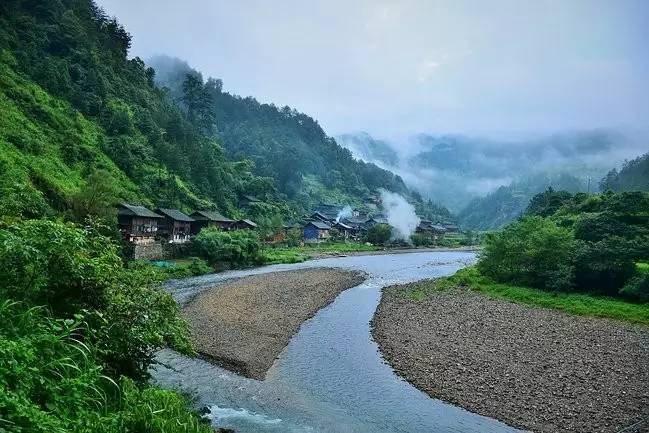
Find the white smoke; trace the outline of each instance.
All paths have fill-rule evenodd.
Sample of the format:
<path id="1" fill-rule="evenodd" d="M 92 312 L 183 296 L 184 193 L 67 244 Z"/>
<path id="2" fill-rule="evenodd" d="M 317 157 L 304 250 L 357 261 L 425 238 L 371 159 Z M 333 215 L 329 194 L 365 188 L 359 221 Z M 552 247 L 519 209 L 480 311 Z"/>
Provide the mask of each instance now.
<path id="1" fill-rule="evenodd" d="M 409 241 L 411 236 L 415 231 L 421 219 L 416 214 L 414 206 L 407 202 L 404 196 L 381 189 L 380 192 L 382 201 L 382 205 L 387 217 L 388 222 L 393 228 L 393 238 L 402 240 Z"/>
<path id="2" fill-rule="evenodd" d="M 336 222 L 339 222 L 341 219 L 346 218 L 351 218 L 353 215 L 353 210 L 350 205 L 345 205 L 344 208 L 339 211 L 336 218 Z"/>

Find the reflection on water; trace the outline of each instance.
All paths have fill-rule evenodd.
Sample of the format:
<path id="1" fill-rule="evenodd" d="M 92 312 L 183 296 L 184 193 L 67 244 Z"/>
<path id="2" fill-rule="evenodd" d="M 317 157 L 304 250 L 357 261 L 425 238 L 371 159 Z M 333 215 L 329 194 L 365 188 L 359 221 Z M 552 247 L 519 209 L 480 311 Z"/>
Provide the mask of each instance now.
<path id="1" fill-rule="evenodd" d="M 196 397 L 198 405 L 211 407 L 210 417 L 215 426 L 230 427 L 241 433 L 252 432 L 373 432 L 512 432 L 516 430 L 494 420 L 476 415 L 429 397 L 398 377 L 382 359 L 375 343 L 371 338 L 369 324 L 380 298 L 380 287 L 451 274 L 474 260 L 474 254 L 467 252 L 426 252 L 420 253 L 332 258 L 291 265 L 279 265 L 194 278 L 170 283 L 168 288 L 180 302 L 186 302 L 191 296 L 224 279 L 259 273 L 321 266 L 363 270 L 370 276 L 364 283 L 344 292 L 330 305 L 305 322 L 268 373 L 265 381 L 257 381 L 241 377 L 201 360 L 187 358 L 169 350 L 162 351 L 158 357 L 159 364 L 152 373 L 160 385 L 174 387 L 190 393 Z"/>

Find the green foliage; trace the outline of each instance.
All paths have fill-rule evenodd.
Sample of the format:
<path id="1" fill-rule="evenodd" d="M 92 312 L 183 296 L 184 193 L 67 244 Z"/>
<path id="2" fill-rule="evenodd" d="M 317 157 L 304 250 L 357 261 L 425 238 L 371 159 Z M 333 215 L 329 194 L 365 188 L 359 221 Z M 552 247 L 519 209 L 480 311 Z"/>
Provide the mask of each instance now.
<path id="1" fill-rule="evenodd" d="M 526 211 L 526 207 L 531 206 L 527 211 L 529 215 L 551 212 L 552 207 L 561 202 L 561 192 L 555 193 L 555 190 L 572 192 L 585 191 L 587 187 L 583 181 L 571 175 L 566 174 L 554 175 L 540 175 L 532 176 L 506 186 L 501 187 L 484 197 L 474 199 L 459 213 L 458 217 L 463 227 L 479 230 L 497 229 L 518 218 Z M 549 197 L 542 194 L 536 197 L 534 196 L 547 188 L 550 184 Z M 548 210 L 541 210 L 548 206 Z"/>
<path id="2" fill-rule="evenodd" d="M 649 191 L 649 152 L 632 160 L 625 162 L 621 170 L 614 169 L 608 172 L 606 176 L 600 181 L 600 190 L 604 192 L 609 190 L 617 192 L 624 191 Z"/>
<path id="3" fill-rule="evenodd" d="M 258 235 L 254 230 L 245 230 L 223 231 L 217 228 L 207 228 L 202 230 L 198 235 L 194 237 L 193 242 L 195 253 L 206 260 L 211 264 L 223 263 L 227 263 L 238 266 L 260 263 L 262 259 L 261 254 L 262 245 Z"/>
<path id="4" fill-rule="evenodd" d="M 364 239 L 365 242 L 368 242 L 374 245 L 385 245 L 390 239 L 392 235 L 392 231 L 390 226 L 386 224 L 377 224 L 367 230 Z"/>
<path id="5" fill-rule="evenodd" d="M 574 237 L 570 230 L 558 226 L 552 221 L 537 217 L 527 217 L 518 222 L 512 223 L 499 233 L 487 235 L 484 241 L 484 249 L 478 267 L 483 274 L 499 281 L 507 282 L 544 289 L 564 290 L 571 288 L 572 278 L 572 269 L 568 266 L 574 247 Z"/>
<path id="6" fill-rule="evenodd" d="M 0 17 L 0 128 L 0 170 L 12 172 L 11 187 L 5 185 L 4 173 L 0 188 L 17 192 L 0 196 L 0 208 L 5 215 L 41 217 L 49 207 L 57 213 L 71 208 L 77 220 L 83 220 L 84 202 L 89 176 L 96 171 L 107 173 L 114 188 L 110 198 L 136 201 L 169 207 L 196 208 L 218 203 L 224 210 L 233 211 L 239 196 L 252 184 L 262 193 L 278 201 L 272 183 L 260 180 L 250 172 L 251 166 L 228 162 L 214 137 L 206 137 L 211 130 L 198 121 L 194 111 L 185 113 L 171 101 L 153 83 L 154 72 L 138 58 L 127 59 L 130 36 L 121 26 L 88 0 L 62 3 L 54 2 L 38 7 L 16 0 L 3 1 Z"/>
<path id="7" fill-rule="evenodd" d="M 129 269 L 140 272 L 150 273 L 157 281 L 162 282 L 171 279 L 177 279 L 203 275 L 213 273 L 214 269 L 205 260 L 194 257 L 189 259 L 159 262 L 151 262 L 142 260 L 138 260 L 129 262 Z"/>
<path id="8" fill-rule="evenodd" d="M 642 290 L 643 278 L 637 276 L 636 262 L 646 260 L 649 256 L 649 194 L 640 192 L 610 193 L 593 196 L 582 194 L 555 193 L 549 190 L 535 198 L 527 211 L 547 216 L 530 216 L 508 226 L 500 233 L 487 235 L 485 239 L 485 249 L 479 265 L 482 273 L 498 281 L 526 285 L 543 289 L 572 290 L 643 299 Z"/>
<path id="9" fill-rule="evenodd" d="M 263 261 L 265 264 L 296 263 L 300 263 L 310 259 L 311 257 L 307 251 L 298 247 L 293 247 L 291 248 L 268 248 L 263 251 Z"/>
<path id="10" fill-rule="evenodd" d="M 555 191 L 551 186 L 545 191 L 535 195 L 530 201 L 525 211 L 525 215 L 546 217 L 554 214 L 560 207 L 572 200 L 573 195 L 566 191 Z"/>
<path id="11" fill-rule="evenodd" d="M 350 151 L 338 145 L 334 139 L 326 135 L 316 120 L 289 107 L 277 107 L 272 104 L 263 104 L 251 97 L 243 98 L 223 91 L 222 82 L 211 78 L 204 82 L 201 74 L 179 59 L 160 56 L 148 61 L 157 71 L 156 78 L 159 84 L 169 89 L 171 99 L 181 101 L 190 118 L 204 130 L 212 129 L 213 134 L 219 137 L 227 154 L 233 159 L 250 158 L 254 163 L 254 171 L 256 175 L 275 179 L 279 191 L 287 197 L 296 209 L 302 212 L 309 210 L 318 203 L 345 203 L 361 205 L 363 198 L 381 188 L 404 194 L 409 193 L 401 178 L 374 165 L 354 159 Z M 215 124 L 219 129 L 205 127 Z M 423 208 L 430 208 L 419 200 Z"/>
<path id="12" fill-rule="evenodd" d="M 434 280 L 430 280 L 409 284 L 406 289 L 404 295 L 416 300 L 420 300 L 432 293 L 459 288 L 467 288 L 484 294 L 494 299 L 501 299 L 531 306 L 561 310 L 570 314 L 609 318 L 640 324 L 649 325 L 649 303 L 640 304 L 619 299 L 588 294 L 550 292 L 528 287 L 498 283 L 480 273 L 476 267 L 469 267 L 459 271 L 453 276 Z"/>
<path id="13" fill-rule="evenodd" d="M 86 319 L 91 320 L 98 349 L 107 369 L 139 379 L 147 376 L 147 369 L 156 350 L 168 344 L 186 353 L 191 353 L 186 325 L 178 316 L 178 307 L 168 293 L 151 287 L 157 280 L 152 272 L 129 272 L 123 268 L 115 245 L 108 239 L 92 230 L 86 231 L 68 223 L 39 220 L 31 220 L 12 224 L 0 230 L 0 278 L 3 282 L 0 291 L 1 298 L 21 301 L 28 305 L 45 305 L 57 317 L 70 318 L 84 310 L 93 311 Z"/>
<path id="14" fill-rule="evenodd" d="M 425 233 L 414 233 L 411 237 L 411 241 L 414 246 L 419 247 L 427 246 L 431 246 L 435 245 L 435 240 L 434 240 L 432 235 Z"/>
<path id="15" fill-rule="evenodd" d="M 174 392 L 148 387 L 142 389 L 126 378 L 116 381 L 111 378 L 97 361 L 99 351 L 87 336 L 93 332 L 85 320 L 84 314 L 76 314 L 71 319 L 56 319 L 49 317 L 44 309 L 36 307 L 28 308 L 22 303 L 5 301 L 0 304 L 0 431 L 20 433 L 66 433 L 72 431 L 83 433 L 159 432 L 206 433 L 212 430 L 187 409 L 187 401 Z"/>
<path id="16" fill-rule="evenodd" d="M 375 246 L 357 242 L 324 242 L 326 243 L 310 244 L 299 246 L 280 246 L 268 247 L 263 250 L 264 263 L 268 264 L 289 263 L 299 263 L 310 259 L 314 256 L 322 254 L 341 254 L 355 252 L 365 252 L 378 250 Z"/>

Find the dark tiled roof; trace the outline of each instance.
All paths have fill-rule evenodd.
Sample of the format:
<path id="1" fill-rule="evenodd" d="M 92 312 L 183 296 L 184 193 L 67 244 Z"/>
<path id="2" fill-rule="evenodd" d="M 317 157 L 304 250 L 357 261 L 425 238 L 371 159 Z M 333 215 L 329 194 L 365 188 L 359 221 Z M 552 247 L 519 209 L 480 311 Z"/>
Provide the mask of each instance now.
<path id="1" fill-rule="evenodd" d="M 237 221 L 240 223 L 244 223 L 253 227 L 257 227 L 257 224 L 254 222 L 248 219 L 244 219 Z"/>
<path id="2" fill-rule="evenodd" d="M 336 222 L 334 225 L 334 227 L 340 227 L 347 230 L 352 229 L 352 227 L 348 225 L 341 222 Z"/>
<path id="3" fill-rule="evenodd" d="M 156 211 L 174 220 L 178 221 L 191 222 L 195 220 L 182 212 L 176 209 L 158 208 Z"/>
<path id="4" fill-rule="evenodd" d="M 330 220 L 333 219 L 319 211 L 315 211 L 311 214 L 311 218 L 318 218 L 324 220 Z M 335 220 L 335 215 L 334 218 Z"/>
<path id="5" fill-rule="evenodd" d="M 309 221 L 305 226 L 312 225 L 319 229 L 325 230 L 329 230 L 331 227 L 327 224 L 321 221 Z"/>
<path id="6" fill-rule="evenodd" d="M 216 211 L 204 210 L 198 210 L 191 214 L 194 219 L 200 219 L 204 220 L 206 219 L 211 221 L 220 222 L 234 222 L 234 220 L 228 218 Z"/>
<path id="7" fill-rule="evenodd" d="M 162 216 L 150 210 L 143 206 L 133 205 L 122 203 L 120 204 L 121 209 L 119 209 L 118 213 L 124 215 L 130 215 L 142 217 L 157 218 L 163 218 Z"/>

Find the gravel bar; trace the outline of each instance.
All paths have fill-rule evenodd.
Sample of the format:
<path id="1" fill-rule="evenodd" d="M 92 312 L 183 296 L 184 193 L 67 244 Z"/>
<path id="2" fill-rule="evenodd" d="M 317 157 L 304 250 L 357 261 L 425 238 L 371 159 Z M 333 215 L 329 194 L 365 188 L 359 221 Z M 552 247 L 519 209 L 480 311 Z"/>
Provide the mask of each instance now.
<path id="1" fill-rule="evenodd" d="M 649 328 L 611 320 L 574 316 L 555 310 L 530 307 L 490 298 L 463 288 L 431 293 L 421 301 L 413 300 L 405 295 L 409 285 L 386 288 L 373 320 L 372 334 L 384 357 L 396 372 L 416 387 L 431 396 L 463 407 L 473 412 L 498 419 L 513 426 L 535 432 L 646 432 L 649 428 Z"/>
<path id="2" fill-rule="evenodd" d="M 250 378 L 263 380 L 267 371 L 303 322 L 314 315 L 318 310 L 329 304 L 344 290 L 360 284 L 367 277 L 361 272 L 324 268 L 313 268 L 301 270 L 261 274 L 223 282 L 197 296 L 181 310 L 190 325 L 193 339 L 201 356 L 223 367 Z"/>

